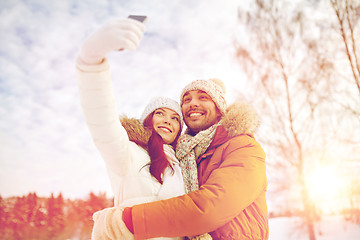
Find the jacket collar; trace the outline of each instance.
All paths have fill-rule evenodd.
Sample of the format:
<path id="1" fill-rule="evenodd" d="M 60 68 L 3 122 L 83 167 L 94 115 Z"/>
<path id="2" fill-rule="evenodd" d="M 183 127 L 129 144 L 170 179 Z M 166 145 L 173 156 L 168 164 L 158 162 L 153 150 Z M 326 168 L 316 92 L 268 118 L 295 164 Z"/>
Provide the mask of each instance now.
<path id="1" fill-rule="evenodd" d="M 205 153 L 196 160 L 198 165 L 202 160 L 208 156 L 214 154 L 215 148 L 223 144 L 234 137 L 245 134 L 251 136 L 249 137 L 254 137 L 253 133 L 257 128 L 259 123 L 258 116 L 254 109 L 249 105 L 245 103 L 240 103 L 238 102 L 233 104 L 228 107 L 226 113 L 220 121 L 221 124 L 217 127 L 214 137 L 212 142 Z"/>
<path id="2" fill-rule="evenodd" d="M 229 137 L 232 137 L 244 134 L 252 135 L 257 128 L 259 124 L 259 120 L 258 115 L 256 112 L 249 104 L 241 102 L 236 102 L 228 107 L 226 112 L 220 122 Z"/>

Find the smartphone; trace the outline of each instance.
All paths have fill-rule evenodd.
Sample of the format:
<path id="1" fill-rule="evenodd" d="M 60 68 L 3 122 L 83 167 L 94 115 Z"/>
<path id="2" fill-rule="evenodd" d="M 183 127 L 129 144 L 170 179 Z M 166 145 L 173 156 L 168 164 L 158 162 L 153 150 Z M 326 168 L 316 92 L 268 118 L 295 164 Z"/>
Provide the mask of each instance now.
<path id="1" fill-rule="evenodd" d="M 147 18 L 147 16 L 139 15 L 130 15 L 127 17 L 141 22 L 145 22 L 145 21 Z"/>

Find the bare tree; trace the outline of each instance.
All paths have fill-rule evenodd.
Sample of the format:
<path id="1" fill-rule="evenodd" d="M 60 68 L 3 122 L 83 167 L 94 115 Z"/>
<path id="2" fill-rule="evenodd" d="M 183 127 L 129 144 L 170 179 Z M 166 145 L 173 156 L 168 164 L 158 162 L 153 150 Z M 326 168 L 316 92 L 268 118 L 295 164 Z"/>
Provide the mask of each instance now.
<path id="1" fill-rule="evenodd" d="M 347 57 L 352 74 L 355 86 L 357 87 L 358 92 L 358 96 L 360 99 L 360 59 L 359 52 L 360 50 L 357 42 L 360 37 L 359 27 L 360 9 L 360 3 L 353 0 L 330 0 L 333 9 L 336 15 L 338 22 L 337 28 L 342 37 Z M 354 112 L 360 116 L 360 110 L 356 109 Z"/>
<path id="2" fill-rule="evenodd" d="M 291 200 L 293 204 L 301 206 L 304 221 L 310 240 L 316 240 L 314 223 L 320 216 L 317 206 L 310 196 L 306 179 L 308 170 L 318 163 L 327 160 L 325 156 L 337 142 L 336 137 L 340 131 L 344 131 L 342 118 L 343 114 L 338 114 L 344 109 L 338 103 L 343 101 L 342 83 L 339 79 L 339 59 L 334 57 L 341 49 L 337 48 L 339 41 L 331 30 L 334 23 L 328 20 L 331 16 L 330 8 L 323 8 L 317 5 L 326 4 L 320 1 L 294 1 L 256 0 L 254 6 L 246 11 L 239 8 L 240 34 L 236 43 L 237 55 L 240 64 L 249 77 L 249 88 L 255 86 L 252 98 L 257 104 L 261 104 L 261 113 L 263 125 L 260 133 L 261 141 L 265 143 L 270 160 L 270 178 L 278 180 L 276 187 L 277 193 L 281 191 L 286 193 L 287 200 Z M 353 38 L 351 58 L 352 68 L 356 73 L 358 66 L 357 61 L 355 32 L 353 28 Z M 321 15 L 317 14 L 321 9 L 324 9 Z M 350 107 L 358 105 L 351 102 Z M 316 150 L 316 158 L 313 157 Z"/>
<path id="3" fill-rule="evenodd" d="M 337 20 L 337 24 L 333 25 L 335 30 L 341 38 L 343 47 L 342 52 L 345 56 L 344 57 L 348 62 L 347 67 L 349 74 L 345 75 L 341 73 L 337 75 L 339 78 L 343 78 L 348 84 L 348 88 L 346 91 L 350 101 L 347 102 L 337 101 L 346 111 L 350 115 L 354 116 L 360 122 L 360 51 L 359 47 L 360 41 L 360 2 L 353 0 L 329 0 L 330 3 Z M 357 173 L 351 176 L 350 192 L 351 190 L 350 203 L 350 208 L 345 211 L 344 210 L 346 218 L 360 225 L 360 212 L 359 203 L 360 191 L 359 193 L 360 185 L 360 179 Z M 356 137 L 344 138 L 344 141 L 351 145 L 359 145 L 359 138 L 360 132 L 355 130 Z M 359 158 L 355 158 L 352 164 L 356 170 L 359 165 Z"/>

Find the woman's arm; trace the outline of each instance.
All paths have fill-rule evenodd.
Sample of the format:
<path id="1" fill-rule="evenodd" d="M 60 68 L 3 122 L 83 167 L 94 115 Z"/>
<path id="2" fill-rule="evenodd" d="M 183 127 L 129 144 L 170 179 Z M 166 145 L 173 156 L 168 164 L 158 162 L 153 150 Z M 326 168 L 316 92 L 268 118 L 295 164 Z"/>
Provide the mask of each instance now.
<path id="1" fill-rule="evenodd" d="M 88 38 L 85 41 L 82 47 L 78 58 L 76 62 L 79 92 L 81 104 L 85 119 L 95 144 L 110 169 L 118 175 L 124 174 L 131 159 L 131 154 L 130 143 L 126 132 L 119 120 L 111 79 L 109 64 L 105 57 L 107 53 L 121 49 L 126 50 L 126 49 L 133 50 L 137 47 L 143 35 L 144 25 L 137 21 L 130 19 L 123 19 L 110 22 L 99 29 Z"/>
<path id="2" fill-rule="evenodd" d="M 109 168 L 118 175 L 122 175 L 126 172 L 131 161 L 131 156 L 129 146 L 130 143 L 126 132 L 120 123 L 112 87 L 109 66 L 108 62 L 105 60 L 104 62 L 96 66 L 88 66 L 77 63 L 78 85 L 81 104 L 86 123 L 96 146 Z"/>

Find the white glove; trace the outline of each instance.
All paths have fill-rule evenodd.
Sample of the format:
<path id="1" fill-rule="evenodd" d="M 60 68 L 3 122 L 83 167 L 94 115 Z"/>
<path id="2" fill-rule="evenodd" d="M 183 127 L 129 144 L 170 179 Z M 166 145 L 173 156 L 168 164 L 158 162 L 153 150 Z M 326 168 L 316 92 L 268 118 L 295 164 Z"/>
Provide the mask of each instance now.
<path id="1" fill-rule="evenodd" d="M 113 240 L 117 239 L 130 240 L 134 240 L 134 236 L 128 229 L 122 219 L 123 208 L 119 207 L 114 207 L 110 208 L 106 208 L 93 214 L 94 225 L 93 227 L 91 239 L 94 240 Z"/>
<path id="2" fill-rule="evenodd" d="M 144 24 L 136 20 L 130 19 L 121 19 L 119 20 L 111 21 L 100 28 L 89 37 L 85 41 L 81 49 L 79 56 L 80 60 L 84 63 L 89 65 L 93 65 L 101 63 L 108 53 L 112 51 L 119 50 L 127 49 L 131 50 L 135 50 L 143 36 L 145 28 Z"/>

